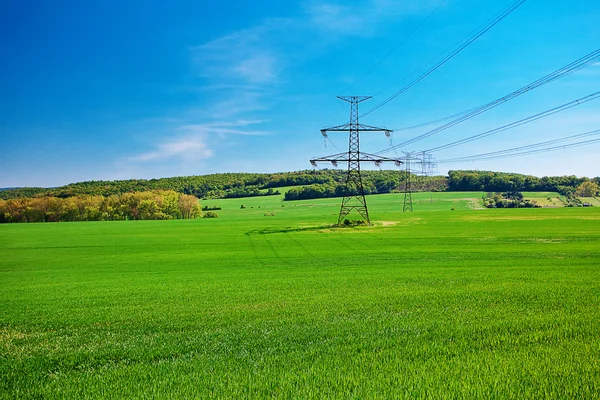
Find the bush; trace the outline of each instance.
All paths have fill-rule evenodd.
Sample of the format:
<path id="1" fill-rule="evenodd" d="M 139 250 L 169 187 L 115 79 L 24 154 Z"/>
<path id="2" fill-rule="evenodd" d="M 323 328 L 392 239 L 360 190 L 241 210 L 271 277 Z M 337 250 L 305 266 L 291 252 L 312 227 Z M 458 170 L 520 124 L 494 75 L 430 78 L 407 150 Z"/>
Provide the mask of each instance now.
<path id="1" fill-rule="evenodd" d="M 219 218 L 218 213 L 217 213 L 213 211 L 209 211 L 205 213 L 204 213 L 202 217 L 203 218 Z"/>
<path id="2" fill-rule="evenodd" d="M 364 220 L 353 220 L 345 219 L 343 223 L 346 226 L 358 226 L 367 225 L 367 222 Z"/>

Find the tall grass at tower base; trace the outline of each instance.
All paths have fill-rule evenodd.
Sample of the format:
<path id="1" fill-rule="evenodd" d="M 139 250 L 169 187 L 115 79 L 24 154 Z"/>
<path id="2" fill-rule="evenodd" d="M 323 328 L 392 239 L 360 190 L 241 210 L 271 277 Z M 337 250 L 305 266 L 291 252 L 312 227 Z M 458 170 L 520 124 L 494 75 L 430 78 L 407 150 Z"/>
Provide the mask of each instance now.
<path id="1" fill-rule="evenodd" d="M 0 398 L 129 398 L 133 397 L 262 398 L 600 398 L 600 208 L 480 209 L 480 193 L 415 194 L 415 213 L 402 213 L 401 195 L 368 196 L 373 226 L 336 228 L 339 199 L 293 202 L 272 198 L 214 200 L 202 204 L 220 206 L 219 218 L 191 220 L 20 224 L 0 225 Z"/>

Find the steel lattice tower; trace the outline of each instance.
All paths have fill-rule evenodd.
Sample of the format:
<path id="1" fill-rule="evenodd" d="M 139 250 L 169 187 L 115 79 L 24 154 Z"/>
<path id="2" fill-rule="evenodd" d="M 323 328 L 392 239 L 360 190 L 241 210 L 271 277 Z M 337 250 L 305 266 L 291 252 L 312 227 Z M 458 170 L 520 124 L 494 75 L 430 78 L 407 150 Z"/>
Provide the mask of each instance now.
<path id="1" fill-rule="evenodd" d="M 311 164 L 315 167 L 317 162 L 331 162 L 335 167 L 340 162 L 347 162 L 348 167 L 344 193 L 338 219 L 338 225 L 342 224 L 346 216 L 354 210 L 369 224 L 371 223 L 370 219 L 362 181 L 360 163 L 367 161 L 375 163 L 378 167 L 383 162 L 393 162 L 397 165 L 401 165 L 401 161 L 397 159 L 388 158 L 360 152 L 360 132 L 368 131 L 372 132 L 377 131 L 385 133 L 387 137 L 390 137 L 392 131 L 387 129 L 370 126 L 369 125 L 359 124 L 359 112 L 358 114 L 359 103 L 372 98 L 369 96 L 346 96 L 342 97 L 338 96 L 339 99 L 350 103 L 350 123 L 329 128 L 322 129 L 321 132 L 324 137 L 327 137 L 327 132 L 349 132 L 349 143 L 348 152 L 310 160 Z"/>
<path id="2" fill-rule="evenodd" d="M 411 176 L 412 172 L 411 167 L 411 159 L 413 152 L 409 153 L 405 152 L 404 154 L 406 155 L 405 160 L 406 171 L 405 174 L 405 182 L 404 199 L 403 212 L 407 211 L 411 212 L 413 211 L 412 198 L 412 185 Z"/>

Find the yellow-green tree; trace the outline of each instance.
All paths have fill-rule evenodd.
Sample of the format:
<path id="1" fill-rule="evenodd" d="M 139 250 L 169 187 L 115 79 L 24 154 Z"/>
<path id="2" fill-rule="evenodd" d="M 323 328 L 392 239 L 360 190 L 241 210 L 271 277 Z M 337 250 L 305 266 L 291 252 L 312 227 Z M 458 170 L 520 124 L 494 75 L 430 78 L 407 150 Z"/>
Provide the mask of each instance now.
<path id="1" fill-rule="evenodd" d="M 201 215 L 201 211 L 200 206 L 198 200 L 195 196 L 191 195 L 181 195 L 179 199 L 178 205 L 183 219 L 188 219 L 195 218 Z"/>
<path id="2" fill-rule="evenodd" d="M 595 183 L 591 181 L 587 181 L 579 185 L 576 191 L 576 196 L 581 197 L 591 197 L 595 196 L 599 193 L 600 189 L 600 187 Z"/>

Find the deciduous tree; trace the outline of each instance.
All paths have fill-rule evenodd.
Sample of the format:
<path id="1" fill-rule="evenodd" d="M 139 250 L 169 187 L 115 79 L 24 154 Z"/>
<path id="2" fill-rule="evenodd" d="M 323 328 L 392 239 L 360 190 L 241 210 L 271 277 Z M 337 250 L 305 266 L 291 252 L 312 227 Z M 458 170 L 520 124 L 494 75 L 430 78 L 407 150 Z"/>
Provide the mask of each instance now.
<path id="1" fill-rule="evenodd" d="M 576 192 L 575 191 L 576 196 L 583 197 L 591 197 L 595 196 L 600 192 L 600 188 L 599 185 L 591 181 L 587 181 L 578 186 Z"/>

